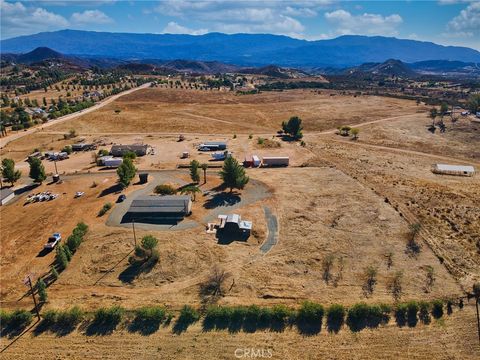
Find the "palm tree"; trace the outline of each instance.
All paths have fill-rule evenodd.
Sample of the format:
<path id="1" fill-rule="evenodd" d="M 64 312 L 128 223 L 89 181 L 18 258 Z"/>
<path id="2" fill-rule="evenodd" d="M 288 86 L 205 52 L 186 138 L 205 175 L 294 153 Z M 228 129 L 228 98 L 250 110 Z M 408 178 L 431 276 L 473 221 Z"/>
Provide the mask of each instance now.
<path id="1" fill-rule="evenodd" d="M 198 186 L 193 185 L 189 185 L 181 189 L 180 192 L 183 194 L 189 194 L 192 196 L 192 200 L 195 201 L 196 199 L 196 193 L 202 192 Z"/>
<path id="2" fill-rule="evenodd" d="M 205 185 L 207 181 L 206 178 L 206 172 L 208 168 L 208 164 L 206 163 L 202 163 L 201 166 L 200 166 L 204 173 L 204 183 Z"/>

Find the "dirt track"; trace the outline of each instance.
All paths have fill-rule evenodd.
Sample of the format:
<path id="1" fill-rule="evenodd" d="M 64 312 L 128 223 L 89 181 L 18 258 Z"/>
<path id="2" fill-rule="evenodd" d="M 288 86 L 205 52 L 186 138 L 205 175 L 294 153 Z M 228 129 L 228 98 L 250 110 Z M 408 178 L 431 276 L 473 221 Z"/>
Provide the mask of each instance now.
<path id="1" fill-rule="evenodd" d="M 4 137 L 0 138 L 0 149 L 9 143 L 13 141 L 42 130 L 45 128 L 55 125 L 57 125 L 84 115 L 97 110 L 107 105 L 121 97 L 132 93 L 138 90 L 148 88 L 151 83 L 147 83 L 140 86 L 109 97 L 91 107 L 78 112 L 66 115 L 50 121 L 46 123 L 29 129 L 25 131 L 21 131 L 14 134 L 11 134 Z"/>

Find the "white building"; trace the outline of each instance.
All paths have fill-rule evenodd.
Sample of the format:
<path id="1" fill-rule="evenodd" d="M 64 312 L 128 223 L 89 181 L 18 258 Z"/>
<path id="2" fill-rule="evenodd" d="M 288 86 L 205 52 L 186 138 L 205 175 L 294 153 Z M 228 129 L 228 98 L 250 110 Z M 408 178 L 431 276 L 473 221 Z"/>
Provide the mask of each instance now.
<path id="1" fill-rule="evenodd" d="M 432 168 L 432 172 L 438 174 L 452 175 L 461 176 L 474 176 L 475 172 L 475 170 L 473 166 L 456 165 L 440 164 L 435 164 Z"/>

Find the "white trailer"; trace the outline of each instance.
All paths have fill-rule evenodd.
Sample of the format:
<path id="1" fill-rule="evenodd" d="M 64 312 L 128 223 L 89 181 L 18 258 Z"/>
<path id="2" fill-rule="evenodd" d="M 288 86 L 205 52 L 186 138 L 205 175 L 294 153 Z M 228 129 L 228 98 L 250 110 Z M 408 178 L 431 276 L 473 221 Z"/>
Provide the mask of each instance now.
<path id="1" fill-rule="evenodd" d="M 232 156 L 232 153 L 227 151 L 223 151 L 225 152 L 217 152 L 212 154 L 212 158 L 215 160 L 223 160 L 227 158 Z"/>
<path id="2" fill-rule="evenodd" d="M 278 156 L 274 157 L 263 157 L 262 160 L 262 166 L 265 167 L 273 167 L 288 166 L 289 164 L 289 157 L 283 156 Z"/>
<path id="3" fill-rule="evenodd" d="M 257 155 L 253 155 L 252 158 L 253 167 L 259 167 L 261 165 L 261 161 L 259 157 Z"/>
<path id="4" fill-rule="evenodd" d="M 110 167 L 115 168 L 113 167 L 118 167 L 122 164 L 123 160 L 122 158 L 112 158 L 110 159 L 105 159 L 104 164 L 106 167 Z"/>

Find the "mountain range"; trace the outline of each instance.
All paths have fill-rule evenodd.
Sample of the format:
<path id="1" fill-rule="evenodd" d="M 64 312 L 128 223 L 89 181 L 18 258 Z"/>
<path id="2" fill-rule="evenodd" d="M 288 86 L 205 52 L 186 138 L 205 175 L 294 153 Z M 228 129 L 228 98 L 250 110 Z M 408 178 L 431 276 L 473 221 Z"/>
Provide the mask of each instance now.
<path id="1" fill-rule="evenodd" d="M 365 63 L 358 66 L 343 68 L 311 68 L 307 70 L 302 70 L 271 65 L 255 67 L 248 67 L 229 64 L 216 61 L 206 61 L 178 59 L 174 60 L 149 59 L 135 60 L 125 60 L 99 57 L 91 58 L 65 55 L 46 47 L 39 47 L 27 53 L 21 54 L 6 53 L 2 55 L 2 64 L 15 63 L 37 66 L 55 66 L 65 70 L 80 71 L 95 67 L 106 68 L 116 68 L 142 74 L 153 72 L 166 74 L 179 73 L 208 74 L 232 73 L 255 74 L 278 78 L 302 78 L 317 74 L 324 75 L 343 75 L 355 78 L 361 78 L 373 76 L 390 77 L 415 78 L 425 75 L 470 78 L 480 78 L 480 66 L 475 63 L 467 63 L 459 61 L 433 60 L 411 63 L 405 63 L 397 59 L 390 59 L 380 63 Z"/>
<path id="2" fill-rule="evenodd" d="M 377 36 L 372 37 L 352 35 L 341 36 L 335 39 L 311 41 L 291 38 L 286 36 L 266 34 L 235 34 L 211 33 L 202 35 L 151 34 L 115 33 L 71 30 L 52 31 L 2 40 L 0 44 L 3 53 L 24 53 L 39 47 L 53 48 L 61 53 L 82 57 L 102 57 L 128 60 L 155 59 L 169 60 L 186 59 L 205 61 L 215 61 L 244 66 L 262 66 L 272 64 L 290 67 L 349 67 L 371 62 L 380 63 L 388 59 L 396 59 L 409 63 L 432 60 L 442 60 L 468 62 L 480 62 L 480 52 L 470 48 L 454 46 L 444 46 L 433 43 Z"/>

